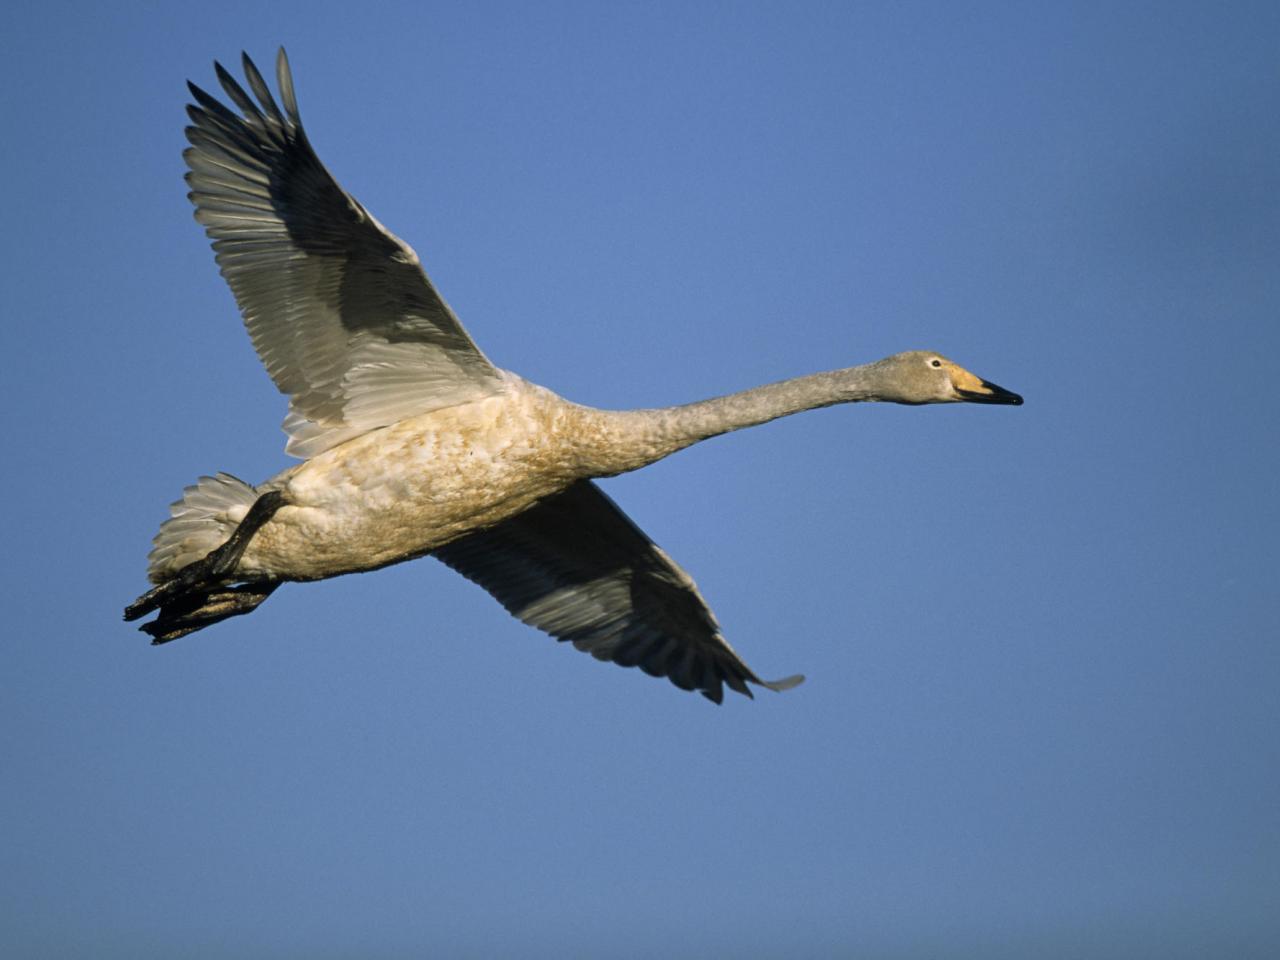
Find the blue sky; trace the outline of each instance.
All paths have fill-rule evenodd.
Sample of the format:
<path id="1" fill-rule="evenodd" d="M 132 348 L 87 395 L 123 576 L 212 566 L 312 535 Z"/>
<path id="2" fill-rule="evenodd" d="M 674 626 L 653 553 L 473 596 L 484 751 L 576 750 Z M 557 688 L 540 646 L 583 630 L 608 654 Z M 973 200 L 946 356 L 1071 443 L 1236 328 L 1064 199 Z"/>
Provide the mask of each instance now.
<path id="1" fill-rule="evenodd" d="M 0 953 L 45 957 L 756 956 L 1001 957 L 1272 956 L 1280 945 L 1280 780 L 1275 371 L 1280 350 L 1280 9 L 1273 4 L 136 4 L 118 8 L 47 2 L 10 14 L 3 61 L 7 425 L 4 692 L 0 702 Z M 677 403 L 911 348 L 933 348 L 1028 398 L 1024 408 L 855 406 L 819 411 L 709 442 L 605 487 L 697 579 L 736 648 L 761 675 L 808 674 L 799 690 L 712 706 L 665 683 L 593 661 L 513 621 L 481 591 L 431 560 L 319 584 L 286 586 L 255 614 L 154 650 L 118 614 L 144 586 L 145 553 L 168 503 L 199 475 L 223 469 L 257 483 L 283 467 L 282 400 L 258 364 L 184 196 L 184 80 L 213 86 L 212 59 L 269 61 L 286 44 L 311 140 L 343 184 L 419 253 L 435 281 L 491 359 L 580 402 L 616 407 Z"/>

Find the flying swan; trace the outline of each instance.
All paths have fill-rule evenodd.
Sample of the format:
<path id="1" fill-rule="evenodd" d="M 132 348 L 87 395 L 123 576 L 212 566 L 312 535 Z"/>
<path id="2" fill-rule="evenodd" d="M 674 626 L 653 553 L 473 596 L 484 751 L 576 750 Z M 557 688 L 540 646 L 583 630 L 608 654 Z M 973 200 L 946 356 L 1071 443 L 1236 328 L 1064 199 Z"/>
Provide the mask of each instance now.
<path id="1" fill-rule="evenodd" d="M 275 68 L 282 110 L 247 54 L 242 64 L 252 97 L 216 62 L 217 78 L 238 114 L 192 83 L 185 157 L 196 219 L 205 229 L 257 352 L 279 390 L 289 396 L 286 451 L 302 460 L 256 488 L 226 473 L 201 478 L 172 506 L 149 555 L 150 590 L 125 609 L 126 621 L 160 612 L 141 627 L 158 645 L 256 608 L 283 582 L 318 580 L 432 555 L 481 586 L 517 618 L 598 658 L 640 669 L 720 703 L 724 686 L 751 697 L 748 683 L 782 691 L 803 677 L 764 682 L 736 655 L 692 579 L 624 514 L 592 481 L 643 467 L 704 439 L 814 408 L 853 402 L 1022 404 L 1022 398 L 929 351 L 908 351 L 865 365 L 824 372 L 677 407 L 612 412 L 579 405 L 489 363 L 428 279 L 414 251 L 386 229 L 335 181 L 314 152 L 302 127 L 288 62 L 281 48 Z"/>

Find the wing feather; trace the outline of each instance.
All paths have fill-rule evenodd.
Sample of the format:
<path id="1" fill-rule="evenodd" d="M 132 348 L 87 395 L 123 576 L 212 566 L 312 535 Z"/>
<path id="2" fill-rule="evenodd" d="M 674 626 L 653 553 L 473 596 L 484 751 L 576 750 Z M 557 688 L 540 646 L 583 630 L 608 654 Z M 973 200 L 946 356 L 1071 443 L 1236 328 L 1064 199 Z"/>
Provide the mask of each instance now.
<path id="1" fill-rule="evenodd" d="M 216 259 L 236 299 L 255 348 L 277 387 L 291 398 L 285 422 L 289 453 L 308 458 L 348 438 L 405 418 L 498 393 L 504 379 L 479 350 L 422 269 L 414 250 L 388 231 L 334 180 L 317 157 L 302 126 L 288 61 L 282 48 L 276 62 L 280 104 L 247 54 L 242 64 L 249 93 L 221 64 L 214 64 L 218 83 L 239 114 L 195 84 L 189 84 L 194 103 L 188 106 L 187 180 L 196 217 L 212 241 Z"/>
<path id="2" fill-rule="evenodd" d="M 716 703 L 722 702 L 723 685 L 751 697 L 747 682 L 781 691 L 801 682 L 799 675 L 775 682 L 763 681 L 746 665 L 722 636 L 718 623 L 691 578 L 659 548 L 592 482 L 583 481 L 494 527 L 471 534 L 435 551 L 433 555 L 489 592 L 514 616 L 593 656 L 667 679 L 682 689 L 697 690 Z"/>

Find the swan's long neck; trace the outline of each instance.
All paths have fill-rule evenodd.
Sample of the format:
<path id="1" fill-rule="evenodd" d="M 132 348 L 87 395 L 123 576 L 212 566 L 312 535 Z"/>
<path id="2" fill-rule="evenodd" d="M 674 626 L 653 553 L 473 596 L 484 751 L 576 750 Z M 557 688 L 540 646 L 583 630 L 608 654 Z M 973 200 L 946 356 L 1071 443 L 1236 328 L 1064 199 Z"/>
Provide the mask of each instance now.
<path id="1" fill-rule="evenodd" d="M 841 403 L 895 399 L 882 362 L 818 373 L 773 383 L 732 394 L 674 407 L 629 411 L 592 410 L 593 439 L 586 452 L 593 475 L 611 475 L 639 468 L 702 440 L 803 411 Z"/>

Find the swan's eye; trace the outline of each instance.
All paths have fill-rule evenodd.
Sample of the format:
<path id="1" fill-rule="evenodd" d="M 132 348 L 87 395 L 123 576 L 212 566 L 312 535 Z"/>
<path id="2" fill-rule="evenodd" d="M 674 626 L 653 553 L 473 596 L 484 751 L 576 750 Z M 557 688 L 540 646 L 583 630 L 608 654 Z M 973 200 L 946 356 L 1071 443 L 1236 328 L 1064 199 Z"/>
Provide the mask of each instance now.
<path id="1" fill-rule="evenodd" d="M 931 365 L 936 368 L 942 367 L 941 361 L 938 359 L 934 359 L 931 361 Z"/>

